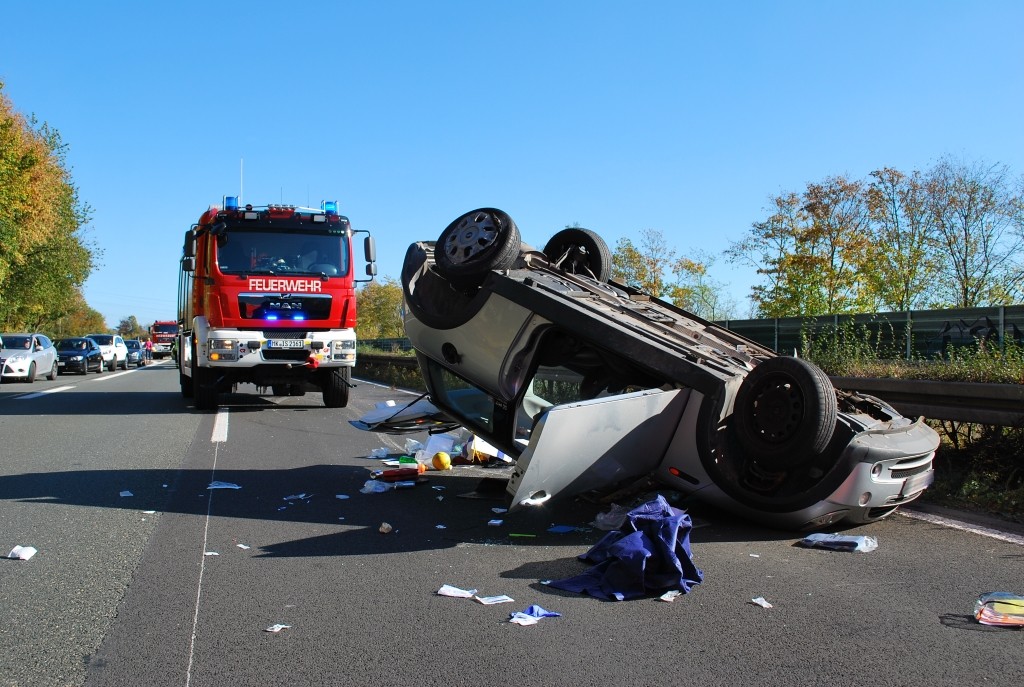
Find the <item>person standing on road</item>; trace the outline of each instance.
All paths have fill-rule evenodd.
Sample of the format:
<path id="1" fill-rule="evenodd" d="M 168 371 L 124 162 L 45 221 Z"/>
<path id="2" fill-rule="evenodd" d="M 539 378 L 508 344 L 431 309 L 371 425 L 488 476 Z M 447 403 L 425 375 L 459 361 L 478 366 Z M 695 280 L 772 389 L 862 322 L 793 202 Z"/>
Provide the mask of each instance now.
<path id="1" fill-rule="evenodd" d="M 144 344 L 145 352 L 145 358 L 147 362 L 152 360 L 152 352 L 153 346 L 151 338 L 147 338 Z"/>

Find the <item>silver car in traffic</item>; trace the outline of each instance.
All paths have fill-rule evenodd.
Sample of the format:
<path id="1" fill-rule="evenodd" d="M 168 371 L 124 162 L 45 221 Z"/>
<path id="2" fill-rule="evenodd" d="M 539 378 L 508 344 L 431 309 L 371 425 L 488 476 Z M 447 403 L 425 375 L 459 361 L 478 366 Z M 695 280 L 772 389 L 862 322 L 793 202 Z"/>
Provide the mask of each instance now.
<path id="1" fill-rule="evenodd" d="M 45 375 L 48 380 L 55 379 L 58 371 L 56 351 L 50 339 L 42 333 L 10 333 L 0 334 L 0 378 L 22 380 L 31 383 L 40 375 Z"/>

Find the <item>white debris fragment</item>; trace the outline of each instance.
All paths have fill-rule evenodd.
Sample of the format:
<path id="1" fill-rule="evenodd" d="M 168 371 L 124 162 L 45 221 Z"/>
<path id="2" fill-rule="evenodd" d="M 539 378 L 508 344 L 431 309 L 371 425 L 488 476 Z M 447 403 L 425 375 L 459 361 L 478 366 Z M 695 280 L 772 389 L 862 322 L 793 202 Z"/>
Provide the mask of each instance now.
<path id="1" fill-rule="evenodd" d="M 683 593 L 679 590 L 671 590 L 666 592 L 659 597 L 659 601 L 668 602 L 672 602 Z"/>
<path id="2" fill-rule="evenodd" d="M 434 527 L 437 529 L 443 530 L 446 529 L 446 526 L 442 524 L 439 524 Z"/>
<path id="3" fill-rule="evenodd" d="M 487 524 L 490 526 L 497 527 L 503 525 L 503 520 L 501 519 L 490 519 Z"/>
<path id="4" fill-rule="evenodd" d="M 292 627 L 290 625 L 280 624 L 275 624 L 268 627 L 263 631 L 273 633 L 279 633 L 284 629 L 288 629 Z"/>
<path id="5" fill-rule="evenodd" d="M 120 496 L 123 497 L 131 497 L 135 495 L 131 492 L 132 491 L 127 490 L 124 490 L 120 492 Z"/>
<path id="6" fill-rule="evenodd" d="M 142 514 L 152 515 L 150 514 L 154 514 L 157 512 L 154 510 L 147 510 L 142 512 L 144 513 Z"/>
<path id="7" fill-rule="evenodd" d="M 6 558 L 26 561 L 32 558 L 37 553 L 37 549 L 31 546 L 15 545 Z"/>
<path id="8" fill-rule="evenodd" d="M 252 548 L 249 546 L 244 544 L 238 543 L 240 544 L 236 544 L 237 547 L 244 550 L 249 550 Z"/>
<path id="9" fill-rule="evenodd" d="M 383 521 L 379 527 L 379 532 L 383 534 L 390 534 L 393 530 L 393 526 L 389 523 Z"/>
<path id="10" fill-rule="evenodd" d="M 473 595 L 473 598 L 480 603 L 486 605 L 491 605 L 510 602 L 514 602 L 514 599 L 506 595 L 499 595 L 482 597 Z"/>
<path id="11" fill-rule="evenodd" d="M 335 498 L 341 500 L 346 500 L 350 498 L 350 496 L 346 494 L 337 494 L 336 493 Z"/>
<path id="12" fill-rule="evenodd" d="M 208 490 L 219 489 L 242 489 L 239 485 L 232 483 L 220 481 L 212 481 L 207 488 Z"/>
<path id="13" fill-rule="evenodd" d="M 213 551 L 206 551 L 205 553 L 204 551 L 204 556 L 217 556 L 221 555 L 217 552 Z"/>
<path id="14" fill-rule="evenodd" d="M 444 596 L 463 598 L 473 598 L 478 591 L 475 589 L 465 590 L 448 584 L 444 584 L 437 590 L 436 594 Z"/>
<path id="15" fill-rule="evenodd" d="M 750 603 L 754 604 L 767 609 L 773 608 L 773 605 L 767 601 L 764 597 L 757 597 L 752 599 L 751 599 Z"/>
<path id="16" fill-rule="evenodd" d="M 496 514 L 502 514 L 507 513 L 508 509 L 506 508 L 494 507 L 490 509 L 492 510 L 491 511 Z"/>

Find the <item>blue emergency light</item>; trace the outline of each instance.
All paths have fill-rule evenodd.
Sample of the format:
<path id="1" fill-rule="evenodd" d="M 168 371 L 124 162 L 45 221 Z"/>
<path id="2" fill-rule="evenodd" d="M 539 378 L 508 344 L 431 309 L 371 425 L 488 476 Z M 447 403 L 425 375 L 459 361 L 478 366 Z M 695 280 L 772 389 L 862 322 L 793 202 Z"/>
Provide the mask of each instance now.
<path id="1" fill-rule="evenodd" d="M 224 209 L 227 211 L 233 211 L 237 210 L 239 206 L 238 201 L 238 197 L 234 196 L 224 196 Z"/>
<path id="2" fill-rule="evenodd" d="M 329 215 L 334 215 L 338 214 L 338 201 L 326 201 L 322 201 L 321 206 L 324 212 Z"/>

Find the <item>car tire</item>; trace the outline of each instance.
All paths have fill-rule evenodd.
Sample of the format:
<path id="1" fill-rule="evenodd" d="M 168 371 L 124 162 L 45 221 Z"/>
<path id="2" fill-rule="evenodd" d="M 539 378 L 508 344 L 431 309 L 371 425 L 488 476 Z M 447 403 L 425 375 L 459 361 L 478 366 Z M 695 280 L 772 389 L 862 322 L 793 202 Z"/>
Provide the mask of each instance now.
<path id="1" fill-rule="evenodd" d="M 191 377 L 194 405 L 197 410 L 216 410 L 219 402 L 219 392 L 214 382 L 213 371 L 208 369 L 199 367 L 197 363 L 198 359 L 196 347 L 192 348 L 192 373 Z"/>
<path id="2" fill-rule="evenodd" d="M 26 377 L 26 383 L 34 383 L 36 376 L 36 366 L 35 362 L 31 362 Z"/>
<path id="3" fill-rule="evenodd" d="M 97 374 L 101 374 L 105 371 L 106 365 L 105 361 L 101 358 L 100 358 L 98 367 L 97 372 Z"/>
<path id="4" fill-rule="evenodd" d="M 56 379 L 59 373 L 58 365 L 56 360 L 55 360 L 50 371 L 46 376 L 49 381 L 52 381 Z"/>
<path id="5" fill-rule="evenodd" d="M 121 361 L 119 365 L 122 369 L 127 371 L 129 368 L 127 357 L 125 359 Z"/>
<path id="6" fill-rule="evenodd" d="M 601 282 L 607 282 L 611 275 L 612 260 L 608 245 L 596 232 L 581 228 L 566 228 L 556 233 L 545 245 L 543 252 L 551 263 L 564 272 L 589 276 Z"/>
<path id="7" fill-rule="evenodd" d="M 736 396 L 731 425 L 735 438 L 749 458 L 766 470 L 782 471 L 794 468 L 820 455 L 828 447 L 835 429 L 838 409 L 836 393 L 827 375 L 812 363 L 795 357 L 780 356 L 762 361 L 743 379 Z"/>
<path id="8" fill-rule="evenodd" d="M 322 389 L 324 405 L 328 408 L 342 408 L 348 405 L 351 383 L 351 372 L 352 368 L 348 367 L 336 368 L 329 371 L 323 384 Z"/>
<path id="9" fill-rule="evenodd" d="M 439 237 L 435 250 L 435 266 L 439 273 L 458 289 L 477 288 L 491 270 L 511 269 L 521 250 L 521 236 L 518 228 L 510 216 L 500 210 L 492 208 L 482 208 L 464 214 L 449 224 Z"/>

